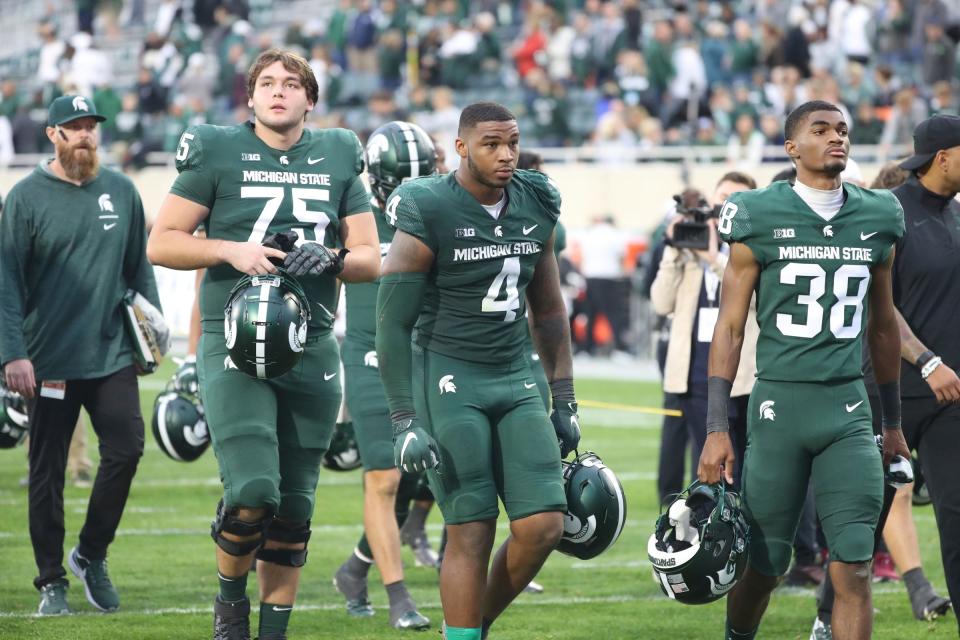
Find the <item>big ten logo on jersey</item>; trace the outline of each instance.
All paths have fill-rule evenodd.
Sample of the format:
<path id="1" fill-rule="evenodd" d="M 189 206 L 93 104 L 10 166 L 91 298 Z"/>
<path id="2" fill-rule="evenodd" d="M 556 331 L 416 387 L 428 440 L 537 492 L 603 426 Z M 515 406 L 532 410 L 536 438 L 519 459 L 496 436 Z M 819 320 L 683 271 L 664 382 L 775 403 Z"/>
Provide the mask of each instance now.
<path id="1" fill-rule="evenodd" d="M 468 238 L 476 236 L 476 232 L 475 228 L 469 227 L 463 228 L 457 228 L 455 231 L 455 238 Z"/>

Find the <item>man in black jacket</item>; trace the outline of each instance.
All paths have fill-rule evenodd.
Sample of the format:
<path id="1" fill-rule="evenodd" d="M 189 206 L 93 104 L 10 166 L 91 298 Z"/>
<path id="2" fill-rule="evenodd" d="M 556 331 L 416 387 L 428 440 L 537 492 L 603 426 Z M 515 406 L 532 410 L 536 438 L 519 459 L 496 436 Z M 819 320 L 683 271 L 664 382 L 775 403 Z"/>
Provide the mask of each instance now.
<path id="1" fill-rule="evenodd" d="M 903 430 L 909 447 L 919 452 L 932 499 L 940 535 L 942 560 L 950 598 L 956 603 L 960 597 L 960 476 L 956 472 L 956 464 L 960 457 L 960 381 L 954 369 L 960 365 L 960 335 L 956 313 L 960 305 L 960 206 L 954 198 L 960 190 L 960 117 L 937 115 L 919 124 L 914 133 L 915 154 L 899 166 L 914 173 L 905 183 L 892 191 L 904 208 L 906 233 L 897 244 L 893 275 L 893 294 L 899 317 L 902 358 L 908 365 L 901 367 L 901 382 Z"/>

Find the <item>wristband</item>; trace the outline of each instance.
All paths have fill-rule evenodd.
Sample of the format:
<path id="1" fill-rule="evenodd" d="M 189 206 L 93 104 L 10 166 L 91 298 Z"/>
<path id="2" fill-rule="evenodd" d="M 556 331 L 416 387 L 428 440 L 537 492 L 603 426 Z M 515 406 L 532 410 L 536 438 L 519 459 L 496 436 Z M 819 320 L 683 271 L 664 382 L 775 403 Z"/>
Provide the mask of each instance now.
<path id="1" fill-rule="evenodd" d="M 925 380 L 942 364 L 942 360 L 938 355 L 924 365 L 921 370 L 921 377 Z"/>
<path id="2" fill-rule="evenodd" d="M 707 380 L 708 396 L 707 401 L 706 430 L 707 434 L 718 432 L 729 432 L 728 405 L 733 382 L 718 376 L 710 376 Z"/>
<path id="3" fill-rule="evenodd" d="M 921 369 L 930 361 L 935 357 L 935 353 L 930 350 L 926 350 L 918 357 L 915 363 L 916 367 Z"/>
<path id="4" fill-rule="evenodd" d="M 883 429 L 898 429 L 901 425 L 901 408 L 900 389 L 899 380 L 894 381 L 877 385 L 880 403 L 881 425 Z"/>
<path id="5" fill-rule="evenodd" d="M 567 402 L 575 402 L 575 398 L 573 378 L 561 378 L 549 382 L 549 386 L 551 391 L 551 396 L 556 400 Z"/>

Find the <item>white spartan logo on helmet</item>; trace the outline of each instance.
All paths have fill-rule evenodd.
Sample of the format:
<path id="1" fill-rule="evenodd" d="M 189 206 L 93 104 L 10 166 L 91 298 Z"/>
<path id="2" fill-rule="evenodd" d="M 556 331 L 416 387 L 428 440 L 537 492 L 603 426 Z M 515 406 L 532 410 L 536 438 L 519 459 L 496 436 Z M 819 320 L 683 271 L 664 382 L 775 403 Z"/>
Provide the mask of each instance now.
<path id="1" fill-rule="evenodd" d="M 72 101 L 72 105 L 75 111 L 80 111 L 89 112 L 89 108 L 86 101 L 84 97 L 80 96 L 75 96 Z"/>
<path id="2" fill-rule="evenodd" d="M 766 419 L 771 421 L 775 421 L 775 413 L 773 409 L 775 402 L 768 400 L 761 403 L 759 410 L 761 419 Z"/>
<path id="3" fill-rule="evenodd" d="M 438 386 L 440 390 L 441 395 L 448 393 L 456 393 L 457 389 L 453 381 L 455 375 L 445 375 L 440 378 Z"/>
<path id="4" fill-rule="evenodd" d="M 833 228 L 832 230 L 832 225 L 828 225 L 823 228 L 823 233 L 824 237 L 833 237 L 834 235 Z"/>

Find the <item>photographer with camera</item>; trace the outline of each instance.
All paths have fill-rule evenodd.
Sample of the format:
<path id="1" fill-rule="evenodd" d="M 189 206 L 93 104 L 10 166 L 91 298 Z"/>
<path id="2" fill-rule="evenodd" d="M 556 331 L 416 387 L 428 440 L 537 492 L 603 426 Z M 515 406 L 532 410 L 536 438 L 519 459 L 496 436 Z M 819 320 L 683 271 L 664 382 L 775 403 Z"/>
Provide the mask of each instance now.
<path id="1" fill-rule="evenodd" d="M 663 380 L 664 393 L 677 394 L 684 421 L 691 443 L 691 477 L 696 478 L 696 468 L 706 435 L 705 428 L 707 397 L 707 365 L 710 344 L 719 309 L 720 286 L 729 255 L 717 236 L 717 214 L 722 204 L 732 193 L 756 188 L 756 182 L 748 175 L 738 172 L 724 174 L 716 187 L 709 204 L 697 189 L 688 189 L 674 197 L 677 202 L 677 214 L 666 230 L 666 245 L 658 272 L 651 289 L 651 301 L 656 314 L 673 315 Z M 755 375 L 755 346 L 758 333 L 755 312 L 751 309 L 744 340 L 743 355 L 732 390 L 729 408 L 731 431 L 739 462 L 744 450 L 747 406 Z M 739 472 L 734 474 L 735 485 L 739 485 Z M 662 468 L 659 473 L 670 473 Z"/>

